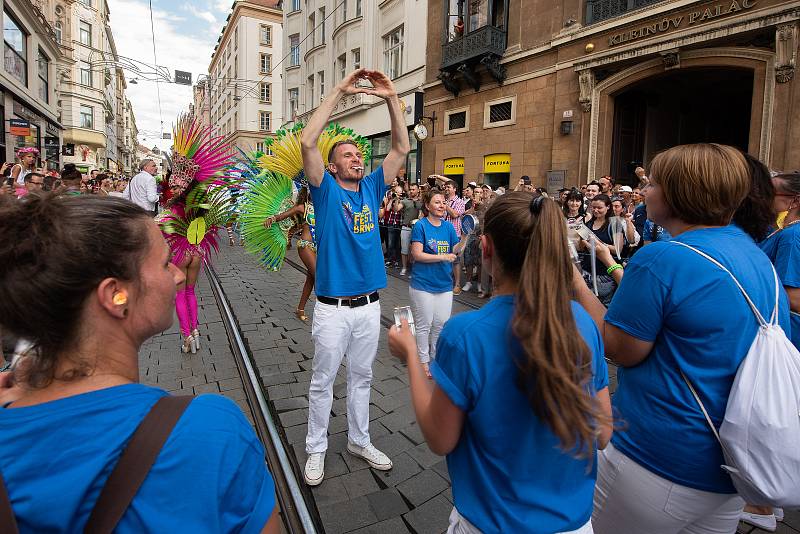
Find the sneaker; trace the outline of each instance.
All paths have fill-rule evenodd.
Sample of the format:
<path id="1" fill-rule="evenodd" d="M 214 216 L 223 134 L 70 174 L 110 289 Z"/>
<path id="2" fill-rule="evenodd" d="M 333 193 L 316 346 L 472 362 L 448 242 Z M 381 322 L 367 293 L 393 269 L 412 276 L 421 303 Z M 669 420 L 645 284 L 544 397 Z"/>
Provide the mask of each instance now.
<path id="1" fill-rule="evenodd" d="M 349 442 L 348 443 L 347 448 L 348 452 L 355 456 L 359 457 L 365 460 L 369 465 L 375 469 L 383 471 L 389 470 L 393 467 L 391 460 L 383 453 L 376 448 L 371 443 L 364 447 L 359 447 Z"/>
<path id="2" fill-rule="evenodd" d="M 739 517 L 739 520 L 767 531 L 774 532 L 777 528 L 777 522 L 774 514 L 764 515 L 742 511 Z"/>
<path id="3" fill-rule="evenodd" d="M 408 269 L 405 268 L 401 269 L 400 274 L 401 276 L 405 276 L 407 272 L 407 270 Z"/>
<path id="4" fill-rule="evenodd" d="M 463 291 L 468 292 L 470 291 L 472 287 L 472 284 L 469 280 L 462 288 Z"/>
<path id="5" fill-rule="evenodd" d="M 461 294 L 462 290 L 461 287 L 455 287 L 453 290 L 453 294 L 456 295 L 457 295 Z"/>
<path id="6" fill-rule="evenodd" d="M 482 293 L 482 287 L 480 283 L 478 283 L 476 288 L 478 293 Z"/>
<path id="7" fill-rule="evenodd" d="M 307 459 L 304 472 L 304 478 L 306 483 L 311 486 L 316 486 L 322 483 L 324 475 L 324 464 L 325 452 L 321 453 L 310 453 Z"/>

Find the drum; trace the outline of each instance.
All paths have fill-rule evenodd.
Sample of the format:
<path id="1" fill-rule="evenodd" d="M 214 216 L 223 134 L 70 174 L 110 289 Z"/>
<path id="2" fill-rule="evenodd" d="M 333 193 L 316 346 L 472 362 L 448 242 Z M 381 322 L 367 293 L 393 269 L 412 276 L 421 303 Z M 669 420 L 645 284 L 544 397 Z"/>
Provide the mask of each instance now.
<path id="1" fill-rule="evenodd" d="M 469 214 L 465 214 L 461 216 L 460 221 L 462 234 L 470 234 L 474 232 L 476 227 L 478 223 L 478 219 L 475 215 Z"/>

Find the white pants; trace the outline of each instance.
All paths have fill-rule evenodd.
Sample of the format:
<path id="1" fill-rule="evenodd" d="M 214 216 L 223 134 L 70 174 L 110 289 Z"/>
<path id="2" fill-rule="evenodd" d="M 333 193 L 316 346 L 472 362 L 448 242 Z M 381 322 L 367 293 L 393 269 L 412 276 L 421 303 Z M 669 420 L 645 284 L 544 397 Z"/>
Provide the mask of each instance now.
<path id="1" fill-rule="evenodd" d="M 340 307 L 317 301 L 314 308 L 312 333 L 315 349 L 309 393 L 309 407 L 306 452 L 310 454 L 327 451 L 327 432 L 333 399 L 333 384 L 343 358 L 347 353 L 347 407 L 348 437 L 350 442 L 362 448 L 370 443 L 369 430 L 369 404 L 373 362 L 376 356 L 380 331 L 380 301 L 356 308 Z"/>
<path id="2" fill-rule="evenodd" d="M 409 291 L 416 332 L 416 339 L 420 361 L 426 363 L 435 358 L 437 340 L 444 324 L 451 317 L 453 297 L 452 291 L 440 293 L 432 293 L 409 287 Z"/>
<path id="3" fill-rule="evenodd" d="M 401 255 L 408 255 L 410 250 L 411 234 L 412 228 L 404 226 L 401 229 L 401 235 L 400 233 L 401 241 Z"/>
<path id="4" fill-rule="evenodd" d="M 449 526 L 446 534 L 481 534 L 481 531 L 460 514 L 454 506 L 449 517 Z M 592 524 L 591 520 L 578 529 L 568 532 L 556 533 L 559 534 L 593 534 Z"/>
<path id="5" fill-rule="evenodd" d="M 597 534 L 734 534 L 745 502 L 736 494 L 720 494 L 695 489 L 673 483 L 653 473 L 640 465 L 609 444 L 605 450 L 598 452 L 598 474 L 594 498 L 593 525 Z"/>

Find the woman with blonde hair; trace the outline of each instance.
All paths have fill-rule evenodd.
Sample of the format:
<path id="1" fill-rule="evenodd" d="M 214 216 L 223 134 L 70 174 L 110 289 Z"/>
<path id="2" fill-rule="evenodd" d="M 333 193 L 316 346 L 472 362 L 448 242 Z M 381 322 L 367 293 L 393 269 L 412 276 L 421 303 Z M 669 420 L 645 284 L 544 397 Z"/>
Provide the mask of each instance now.
<path id="1" fill-rule="evenodd" d="M 671 232 L 673 241 L 652 243 L 633 255 L 607 312 L 581 278 L 574 281 L 578 298 L 601 328 L 608 358 L 618 365 L 619 386 L 612 402 L 626 428 L 616 431 L 610 446 L 600 454 L 593 524 L 598 534 L 622 534 L 735 533 L 743 503 L 721 465 L 725 463 L 720 445 L 708 425 L 686 381 L 693 385 L 716 427 L 721 423 L 734 378 L 760 326 L 731 275 L 736 277 L 763 316 L 770 317 L 775 307 L 775 276 L 769 260 L 747 234 L 731 222 L 734 213 L 751 188 L 750 171 L 739 149 L 714 143 L 676 146 L 657 155 L 652 162 L 647 194 L 648 217 Z M 786 294 L 781 290 L 777 320 L 788 332 L 789 318 Z M 699 254 L 699 250 L 722 264 L 730 274 Z"/>

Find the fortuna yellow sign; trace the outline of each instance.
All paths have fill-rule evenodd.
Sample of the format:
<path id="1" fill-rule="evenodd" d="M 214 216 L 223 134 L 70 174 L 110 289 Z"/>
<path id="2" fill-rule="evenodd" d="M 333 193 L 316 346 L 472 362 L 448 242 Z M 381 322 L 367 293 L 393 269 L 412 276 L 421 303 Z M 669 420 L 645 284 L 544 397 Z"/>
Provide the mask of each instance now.
<path id="1" fill-rule="evenodd" d="M 443 175 L 463 175 L 465 167 L 464 158 L 450 158 L 444 160 Z"/>
<path id="2" fill-rule="evenodd" d="M 492 154 L 484 156 L 484 173 L 510 173 L 511 158 L 510 154 Z"/>

